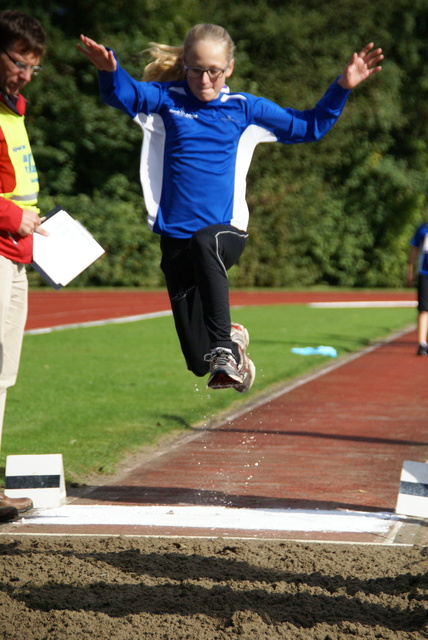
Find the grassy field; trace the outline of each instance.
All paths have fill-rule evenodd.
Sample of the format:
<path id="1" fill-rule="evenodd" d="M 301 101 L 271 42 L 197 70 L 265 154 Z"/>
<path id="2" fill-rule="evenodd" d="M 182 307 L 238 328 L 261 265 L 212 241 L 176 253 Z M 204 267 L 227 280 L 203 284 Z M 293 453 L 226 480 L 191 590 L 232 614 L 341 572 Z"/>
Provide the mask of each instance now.
<path id="1" fill-rule="evenodd" d="M 233 390 L 213 391 L 206 389 L 206 379 L 197 378 L 187 371 L 178 344 L 171 317 L 144 320 L 134 323 L 58 331 L 47 334 L 25 336 L 19 377 L 16 386 L 9 390 L 0 463 L 0 478 L 4 477 L 5 457 L 10 454 L 32 454 L 63 453 L 66 481 L 83 482 L 88 475 L 112 473 L 126 454 L 152 446 L 163 436 L 191 429 L 194 424 L 206 423 L 225 410 L 252 400 L 272 386 L 304 374 L 310 370 L 331 363 L 332 359 L 324 356 L 302 356 L 291 353 L 291 348 L 322 345 L 333 346 L 340 357 L 363 348 L 414 322 L 416 318 L 415 310 L 407 308 L 316 309 L 298 305 L 297 306 L 244 307 L 233 312 L 233 320 L 246 324 L 251 334 L 249 353 L 257 365 L 257 379 L 249 393 L 240 395 Z"/>

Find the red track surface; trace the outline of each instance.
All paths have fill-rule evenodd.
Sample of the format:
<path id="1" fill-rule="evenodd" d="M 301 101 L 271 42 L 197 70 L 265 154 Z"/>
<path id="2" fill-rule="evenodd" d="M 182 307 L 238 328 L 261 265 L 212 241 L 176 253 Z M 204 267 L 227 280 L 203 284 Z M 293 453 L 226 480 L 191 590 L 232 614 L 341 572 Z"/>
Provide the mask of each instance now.
<path id="1" fill-rule="evenodd" d="M 426 391 L 428 359 L 415 357 L 416 334 L 412 332 L 363 355 L 333 367 L 321 376 L 282 392 L 263 404 L 251 407 L 242 415 L 229 420 L 211 431 L 197 430 L 180 444 L 142 464 L 113 486 L 96 487 L 80 504 L 172 504 L 222 505 L 239 507 L 313 509 L 346 509 L 360 511 L 394 511 L 397 499 L 402 465 L 405 460 L 424 462 L 428 461 L 428 403 Z M 57 292 L 33 292 L 30 296 L 29 328 L 139 314 L 168 309 L 166 293 L 61 291 Z M 233 305 L 290 303 L 316 301 L 356 300 L 356 294 L 243 292 L 230 295 Z M 414 300 L 414 291 L 407 294 L 358 294 L 358 299 L 393 300 Z M 134 527 L 120 533 L 182 535 L 190 532 L 165 530 L 138 530 Z M 341 536 L 341 540 L 372 541 L 373 536 Z M 191 530 L 191 534 L 213 535 L 202 527 L 200 531 Z M 87 527 L 73 531 L 89 532 Z M 90 532 L 101 532 L 93 527 Z"/>

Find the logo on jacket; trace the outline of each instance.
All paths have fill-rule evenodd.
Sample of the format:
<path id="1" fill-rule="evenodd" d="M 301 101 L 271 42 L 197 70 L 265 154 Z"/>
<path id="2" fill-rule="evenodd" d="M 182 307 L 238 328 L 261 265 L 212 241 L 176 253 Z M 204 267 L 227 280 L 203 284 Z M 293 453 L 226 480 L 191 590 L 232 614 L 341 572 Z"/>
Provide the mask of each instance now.
<path id="1" fill-rule="evenodd" d="M 188 113 L 181 109 L 169 108 L 169 112 L 180 117 L 182 117 L 192 119 L 196 119 L 198 118 L 198 114 L 194 114 Z"/>

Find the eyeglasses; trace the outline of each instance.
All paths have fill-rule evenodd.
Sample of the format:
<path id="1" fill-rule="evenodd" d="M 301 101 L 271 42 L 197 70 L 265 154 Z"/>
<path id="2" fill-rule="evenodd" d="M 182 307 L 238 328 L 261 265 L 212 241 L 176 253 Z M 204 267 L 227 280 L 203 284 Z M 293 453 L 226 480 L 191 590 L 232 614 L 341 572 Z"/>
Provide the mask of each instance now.
<path id="1" fill-rule="evenodd" d="M 198 67 L 189 67 L 184 64 L 184 69 L 189 77 L 196 78 L 200 77 L 206 72 L 211 80 L 215 80 L 221 77 L 225 72 L 231 63 L 229 61 L 226 66 L 222 69 L 214 68 L 210 68 L 206 69 Z"/>
<path id="2" fill-rule="evenodd" d="M 39 65 L 29 65 L 23 62 L 15 60 L 5 49 L 1 49 L 7 56 L 16 66 L 20 71 L 25 71 L 29 70 L 32 75 L 36 75 L 40 72 L 42 71 L 43 67 Z"/>

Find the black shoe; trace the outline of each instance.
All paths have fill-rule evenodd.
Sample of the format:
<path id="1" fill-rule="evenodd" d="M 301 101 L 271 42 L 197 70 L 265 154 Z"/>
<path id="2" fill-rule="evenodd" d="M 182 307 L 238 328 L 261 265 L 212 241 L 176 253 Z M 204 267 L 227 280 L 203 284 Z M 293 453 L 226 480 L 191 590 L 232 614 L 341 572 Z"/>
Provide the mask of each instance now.
<path id="1" fill-rule="evenodd" d="M 0 524 L 13 521 L 14 520 L 18 519 L 19 515 L 18 511 L 16 508 L 9 506 L 5 506 L 7 507 L 0 507 Z"/>
<path id="2" fill-rule="evenodd" d="M 418 347 L 417 354 L 419 356 L 424 356 L 428 355 L 428 346 L 426 345 L 421 345 L 421 343 Z"/>

